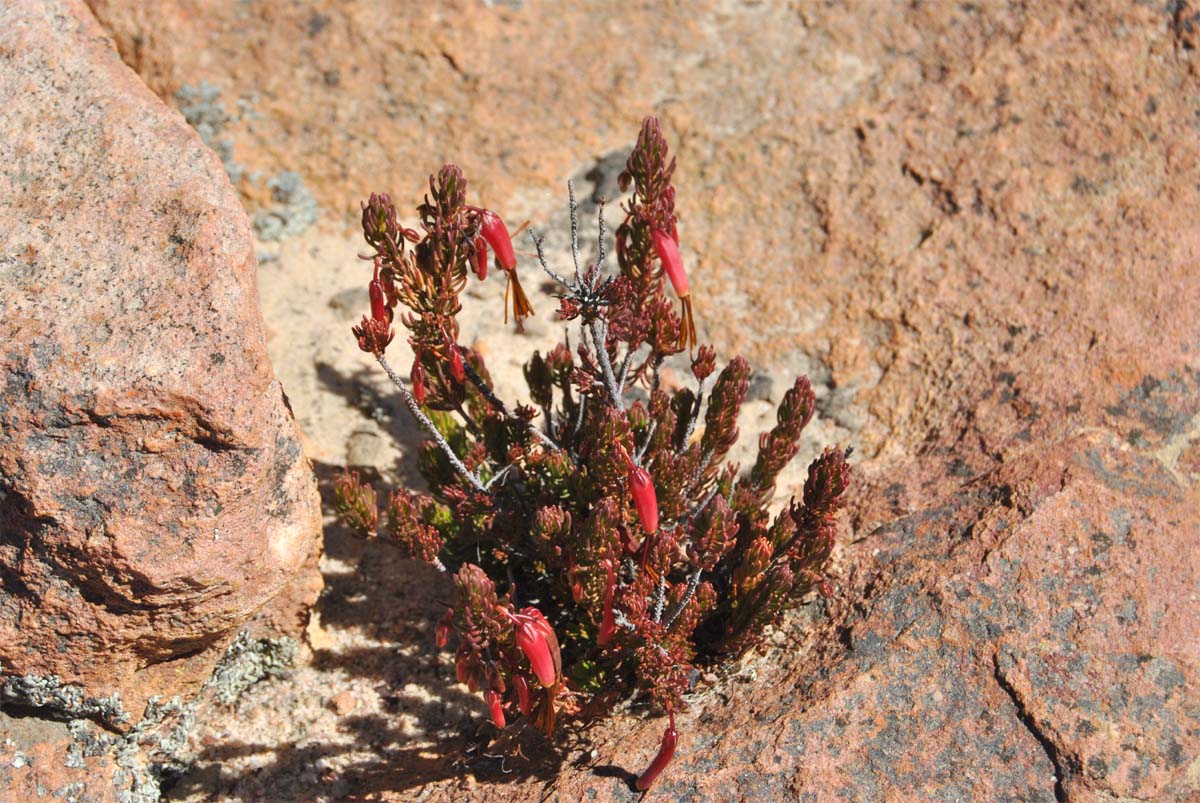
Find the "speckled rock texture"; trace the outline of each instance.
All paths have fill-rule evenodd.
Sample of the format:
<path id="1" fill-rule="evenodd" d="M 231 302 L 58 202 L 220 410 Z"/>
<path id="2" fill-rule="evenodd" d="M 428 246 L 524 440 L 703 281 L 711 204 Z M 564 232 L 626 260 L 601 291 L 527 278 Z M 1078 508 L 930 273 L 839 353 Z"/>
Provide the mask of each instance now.
<path id="1" fill-rule="evenodd" d="M 74 746 L 66 724 L 30 717 L 15 720 L 0 716 L 0 727 L 6 738 L 0 749 L 0 799 L 17 803 L 42 800 L 84 803 L 122 803 L 112 776 L 121 770 L 110 755 L 85 755 L 82 749 Z"/>
<path id="2" fill-rule="evenodd" d="M 91 0 L 127 60 L 165 99 L 190 86 L 218 87 L 225 107 L 221 136 L 251 204 L 262 189 L 246 176 L 299 171 L 323 208 L 348 217 L 368 190 L 391 190 L 407 207 L 422 190 L 421 177 L 446 159 L 461 162 L 486 204 L 540 221 L 557 211 L 565 178 L 581 174 L 611 184 L 611 152 L 628 148 L 643 114 L 658 113 L 679 157 L 680 229 L 703 335 L 724 357 L 741 351 L 781 382 L 803 370 L 818 388 L 820 419 L 835 423 L 860 460 L 834 599 L 786 622 L 766 655 L 702 688 L 680 722 L 681 748 L 650 798 L 683 801 L 1200 801 L 1200 287 L 1200 20 L 1195 3 L 821 3 L 498 3 L 268 2 L 226 6 Z M 629 779 L 653 757 L 664 723 L 623 716 L 590 729 L 561 756 L 523 763 L 476 756 L 412 754 L 389 742 L 347 783 L 352 800 L 634 801 Z"/>
<path id="3" fill-rule="evenodd" d="M 292 417 L 267 357 L 257 303 L 254 254 L 245 216 L 215 156 L 178 114 L 164 106 L 126 65 L 82 2 L 25 0 L 0 6 L 0 402 L 0 657 L 6 678 L 56 676 L 88 697 L 118 695 L 133 725 L 150 695 L 188 694 L 206 679 L 229 639 L 253 617 L 295 633 L 301 626 L 302 606 L 318 594 L 319 512 L 314 477 L 300 449 Z"/>

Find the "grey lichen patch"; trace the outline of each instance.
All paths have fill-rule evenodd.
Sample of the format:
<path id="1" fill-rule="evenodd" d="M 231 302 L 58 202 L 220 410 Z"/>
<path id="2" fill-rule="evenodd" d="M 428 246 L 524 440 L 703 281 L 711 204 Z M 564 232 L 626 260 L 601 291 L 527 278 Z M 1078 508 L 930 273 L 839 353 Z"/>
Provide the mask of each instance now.
<path id="1" fill-rule="evenodd" d="M 30 675 L 7 675 L 0 686 L 0 701 L 7 705 L 23 706 L 48 710 L 52 715 L 63 718 L 85 718 L 94 719 L 110 727 L 121 726 L 129 720 L 129 714 L 124 710 L 119 693 L 99 698 L 86 696 L 80 686 L 63 683 L 58 675 Z"/>
<path id="2" fill-rule="evenodd" d="M 255 233 L 260 240 L 270 242 L 279 241 L 300 234 L 316 221 L 319 211 L 315 198 L 305 185 L 301 176 L 293 171 L 283 171 L 268 181 L 267 185 L 271 192 L 273 206 L 256 214 L 253 222 Z"/>
<path id="3" fill-rule="evenodd" d="M 237 112 L 231 115 L 220 98 L 221 87 L 203 80 L 198 86 L 185 84 L 176 92 L 174 97 L 184 118 L 197 132 L 204 143 L 217 153 L 232 183 L 237 185 L 244 180 L 253 185 L 259 186 L 263 176 L 257 171 L 251 172 L 234 158 L 234 141 L 223 135 L 228 125 L 242 119 L 255 116 L 250 101 L 239 99 Z M 315 222 L 319 214 L 317 202 L 299 174 L 292 171 L 282 171 L 267 181 L 273 205 L 254 214 L 253 225 L 257 238 L 265 242 L 275 242 L 300 234 Z"/>
<path id="4" fill-rule="evenodd" d="M 86 791 L 86 784 L 82 782 L 76 782 L 64 786 L 54 791 L 53 797 L 61 800 L 65 803 L 84 803 L 88 799 L 85 795 Z"/>
<path id="5" fill-rule="evenodd" d="M 207 81 L 203 81 L 197 86 L 185 84 L 176 91 L 175 99 L 184 118 L 199 134 L 202 141 L 218 155 L 232 183 L 237 184 L 246 174 L 246 169 L 233 158 L 233 144 L 231 140 L 219 136 L 232 119 L 225 109 L 224 103 L 219 100 L 220 87 Z"/>
<path id="6" fill-rule="evenodd" d="M 209 694 L 223 705 L 232 705 L 247 688 L 264 679 L 277 676 L 294 666 L 299 650 L 295 638 L 254 638 L 243 632 L 235 638 L 199 696 L 186 703 L 177 696 L 165 702 L 154 696 L 147 704 L 141 719 L 124 734 L 114 730 L 130 720 L 117 694 L 102 698 L 87 697 L 80 687 L 62 683 L 58 676 L 9 676 L 0 687 L 0 700 L 5 704 L 42 709 L 52 718 L 69 720 L 67 728 L 72 740 L 64 763 L 67 768 L 88 771 L 91 759 L 108 755 L 118 765 L 111 779 L 120 803 L 159 803 L 163 781 L 181 776 L 195 758 L 192 740 L 198 705 Z M 80 800 L 87 788 L 82 784 L 71 784 L 54 793 L 62 800 Z M 15 761 L 29 761 L 18 752 Z"/>
<path id="7" fill-rule="evenodd" d="M 211 688 L 217 701 L 224 705 L 232 705 L 243 692 L 259 681 L 280 675 L 294 666 L 299 650 L 297 640 L 288 637 L 268 638 L 254 638 L 243 632 L 237 636 L 216 668 L 206 687 Z"/>

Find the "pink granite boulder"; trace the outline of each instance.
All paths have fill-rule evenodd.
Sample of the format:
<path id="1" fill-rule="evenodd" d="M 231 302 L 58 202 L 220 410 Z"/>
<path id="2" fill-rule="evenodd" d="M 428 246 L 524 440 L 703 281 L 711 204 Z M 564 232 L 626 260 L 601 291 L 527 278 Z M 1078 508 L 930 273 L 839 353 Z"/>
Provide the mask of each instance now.
<path id="1" fill-rule="evenodd" d="M 149 695 L 188 692 L 205 679 L 232 634 L 259 613 L 295 629 L 304 603 L 318 593 L 319 506 L 313 474 L 301 450 L 291 412 L 267 358 L 256 290 L 256 265 L 246 217 L 216 157 L 177 113 L 168 109 L 125 64 L 82 2 L 23 0 L 0 7 L 0 339 L 0 660 L 7 677 L 56 675 L 94 698 L 117 692 L 135 719 Z"/>

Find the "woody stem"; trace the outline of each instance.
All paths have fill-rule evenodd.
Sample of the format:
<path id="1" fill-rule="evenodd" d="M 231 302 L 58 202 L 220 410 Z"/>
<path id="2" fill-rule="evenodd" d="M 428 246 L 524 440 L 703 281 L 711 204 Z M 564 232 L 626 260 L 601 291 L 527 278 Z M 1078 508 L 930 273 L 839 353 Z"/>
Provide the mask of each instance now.
<path id="1" fill-rule="evenodd" d="M 602 335 L 600 326 L 596 320 L 587 324 L 596 348 L 597 359 L 600 363 L 608 391 L 615 407 L 621 411 L 625 409 L 621 391 L 618 386 L 605 343 L 606 338 Z"/>
<path id="2" fill-rule="evenodd" d="M 486 494 L 487 490 L 476 474 L 470 471 L 458 457 L 445 439 L 432 422 L 424 413 L 415 399 L 402 380 L 391 367 L 383 355 L 379 354 L 376 359 L 397 388 L 410 412 L 440 447 L 453 467 L 479 492 Z"/>
<path id="3" fill-rule="evenodd" d="M 574 193 L 573 183 L 570 181 L 567 182 L 569 201 L 570 221 L 571 227 L 571 247 L 576 276 L 576 284 L 581 285 L 581 271 L 579 251 L 578 226 L 578 209 Z"/>

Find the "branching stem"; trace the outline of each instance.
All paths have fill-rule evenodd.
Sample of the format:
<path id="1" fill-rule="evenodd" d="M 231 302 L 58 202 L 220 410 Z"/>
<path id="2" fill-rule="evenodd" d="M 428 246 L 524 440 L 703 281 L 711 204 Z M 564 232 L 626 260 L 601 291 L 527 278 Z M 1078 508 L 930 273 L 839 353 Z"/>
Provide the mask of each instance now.
<path id="1" fill-rule="evenodd" d="M 576 283 L 578 285 L 582 284 L 579 248 L 578 225 L 578 208 L 574 192 L 573 182 L 569 181 L 567 183 L 568 190 L 571 234 L 571 248 L 573 261 L 575 269 Z"/>
<path id="2" fill-rule="evenodd" d="M 657 624 L 662 621 L 662 615 L 665 604 L 666 592 L 666 578 L 665 573 L 660 575 L 656 591 L 654 605 L 654 620 Z"/>
<path id="3" fill-rule="evenodd" d="M 687 588 L 679 603 L 663 622 L 664 629 L 669 630 L 679 616 L 686 608 L 692 599 L 700 581 L 701 573 L 701 569 L 696 569 L 689 578 Z"/>
<path id="4" fill-rule="evenodd" d="M 422 410 L 402 379 L 395 372 L 382 354 L 378 354 L 376 359 L 397 388 L 410 412 L 439 446 L 447 457 L 452 466 L 479 492 L 486 494 L 487 490 L 476 474 L 469 470 L 455 453 L 449 444 Z"/>
<path id="5" fill-rule="evenodd" d="M 587 326 L 594 342 L 598 360 L 601 366 L 607 389 L 615 407 L 622 413 L 625 409 L 623 397 L 616 380 L 611 361 L 608 354 L 606 344 L 606 335 L 602 330 L 599 321 L 591 321 Z"/>
<path id="6" fill-rule="evenodd" d="M 517 417 L 509 411 L 503 402 L 488 384 L 467 361 L 463 361 L 463 367 L 467 377 L 497 412 L 511 420 L 518 421 Z M 532 421 L 524 421 L 526 429 L 548 447 L 556 451 L 561 450 L 560 446 L 549 436 L 533 425 Z"/>

